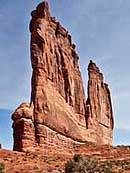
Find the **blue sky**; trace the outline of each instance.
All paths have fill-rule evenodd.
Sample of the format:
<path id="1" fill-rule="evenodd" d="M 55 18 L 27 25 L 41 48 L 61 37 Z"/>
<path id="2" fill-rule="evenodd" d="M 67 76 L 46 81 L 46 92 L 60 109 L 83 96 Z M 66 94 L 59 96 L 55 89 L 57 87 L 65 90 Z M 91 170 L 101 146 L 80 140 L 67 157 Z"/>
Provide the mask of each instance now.
<path id="1" fill-rule="evenodd" d="M 130 100 L 130 76 L 129 78 L 130 70 L 130 0 L 62 0 L 48 0 L 48 1 L 52 15 L 56 17 L 69 31 L 72 36 L 72 40 L 76 44 L 78 53 L 80 58 L 80 66 L 84 83 L 85 93 L 87 90 L 87 66 L 90 59 L 94 60 L 104 74 L 105 80 L 110 86 L 112 97 L 114 110 L 115 126 L 116 129 L 114 133 L 114 144 L 130 144 L 130 140 L 128 137 L 130 130 L 130 108 L 129 104 Z M 29 42 L 30 36 L 28 27 L 30 19 L 30 13 L 36 6 L 41 1 L 37 0 L 5 0 L 0 0 L 0 63 L 0 103 L 1 109 L 5 109 L 14 110 L 22 101 L 29 101 L 30 97 L 31 64 L 30 63 Z M 4 138 L 4 134 L 0 132 L 1 139 Z M 0 123 L 0 127 L 2 127 L 3 119 Z M 1 118 L 4 112 L 0 111 Z M 6 123 L 8 128 L 8 122 L 4 120 L 6 126 Z M 7 113 L 9 120 L 10 118 L 9 113 Z M 4 119 L 7 116 L 4 113 Z"/>
<path id="2" fill-rule="evenodd" d="M 4 109 L 0 109 L 0 118 L 1 116 L 0 125 L 0 144 L 2 144 L 2 148 L 12 149 L 13 147 L 13 132 L 11 126 L 12 128 L 12 122 L 10 116 L 12 112 L 11 110 Z"/>

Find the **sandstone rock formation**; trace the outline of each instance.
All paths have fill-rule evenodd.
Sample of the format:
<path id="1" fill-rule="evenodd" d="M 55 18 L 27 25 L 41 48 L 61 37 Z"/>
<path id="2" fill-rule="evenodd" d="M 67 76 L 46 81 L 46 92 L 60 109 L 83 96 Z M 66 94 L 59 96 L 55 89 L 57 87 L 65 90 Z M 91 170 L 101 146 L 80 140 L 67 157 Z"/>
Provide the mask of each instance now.
<path id="1" fill-rule="evenodd" d="M 49 11 L 47 2 L 43 2 L 37 6 L 36 10 L 32 12 L 32 18 L 30 23 L 31 41 L 31 60 L 33 72 L 32 77 L 32 88 L 30 104 L 26 103 L 21 104 L 16 110 L 12 116 L 14 133 L 14 149 L 19 151 L 33 149 L 36 147 L 47 147 L 49 146 L 59 148 L 72 148 L 74 143 L 83 143 L 90 141 L 102 144 L 111 144 L 113 123 L 111 101 L 108 87 L 103 82 L 103 78 L 95 64 L 90 62 L 88 70 L 89 72 L 88 99 L 86 105 L 86 101 L 80 72 L 78 62 L 79 57 L 76 52 L 75 47 L 71 40 L 71 36 L 69 34 L 54 17 L 51 17 Z"/>
<path id="2" fill-rule="evenodd" d="M 24 150 L 24 148 L 30 148 L 32 149 L 35 143 L 35 133 L 33 117 L 33 108 L 29 106 L 31 105 L 28 103 L 22 103 L 15 111 L 12 116 L 13 122 L 14 120 L 13 127 L 14 144 L 14 147 L 13 145 L 14 150 L 19 151 Z"/>
<path id="3" fill-rule="evenodd" d="M 88 83 L 88 97 L 86 107 L 87 107 L 86 111 L 87 121 L 87 127 L 90 131 L 91 128 L 94 134 L 96 130 L 97 132 L 96 140 L 99 144 L 101 140 L 104 143 L 111 143 L 112 141 L 112 131 L 114 124 L 112 106 L 110 92 L 110 91 L 107 84 L 103 82 L 103 75 L 100 71 L 96 64 L 91 61 L 90 62 L 88 68 L 88 74 L 89 78 Z"/>

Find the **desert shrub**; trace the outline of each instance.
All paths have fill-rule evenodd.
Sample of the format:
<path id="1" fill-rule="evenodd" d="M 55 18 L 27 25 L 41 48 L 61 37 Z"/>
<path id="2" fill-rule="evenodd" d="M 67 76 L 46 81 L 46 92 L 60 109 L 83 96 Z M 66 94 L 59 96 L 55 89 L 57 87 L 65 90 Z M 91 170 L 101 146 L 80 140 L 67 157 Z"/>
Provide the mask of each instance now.
<path id="1" fill-rule="evenodd" d="M 83 159 L 83 156 L 80 154 L 75 154 L 73 158 L 75 162 L 78 162 Z"/>
<path id="2" fill-rule="evenodd" d="M 65 171 L 66 173 L 70 173 L 74 171 L 75 167 L 75 162 L 72 160 L 68 160 L 66 164 L 65 165 Z"/>
<path id="3" fill-rule="evenodd" d="M 97 171 L 98 160 L 94 158 L 90 158 L 92 157 L 85 159 L 84 157 L 84 159 L 80 164 L 78 168 L 79 173 L 82 169 L 82 171 L 84 173 L 93 173 Z"/>
<path id="4" fill-rule="evenodd" d="M 0 164 L 0 173 L 4 173 L 5 171 L 5 165 L 2 161 Z"/>
<path id="5" fill-rule="evenodd" d="M 109 161 L 105 161 L 101 166 L 102 166 L 102 171 L 103 169 L 104 173 L 112 173 L 112 170 L 111 172 L 112 167 L 111 163 Z"/>
<path id="6" fill-rule="evenodd" d="M 96 167 L 97 163 L 98 163 L 96 159 L 92 158 L 85 159 L 84 156 L 80 155 L 81 154 L 77 154 L 75 155 L 74 155 L 73 159 L 72 159 L 68 161 L 67 162 L 65 165 L 65 172 L 68 173 L 93 173 L 93 171 L 96 171 Z"/>
<path id="7" fill-rule="evenodd" d="M 65 172 L 68 173 L 116 173 L 112 171 L 112 163 L 108 161 L 101 161 L 93 157 L 80 155 L 81 154 L 78 154 L 74 155 L 73 159 L 69 160 L 65 165 Z"/>

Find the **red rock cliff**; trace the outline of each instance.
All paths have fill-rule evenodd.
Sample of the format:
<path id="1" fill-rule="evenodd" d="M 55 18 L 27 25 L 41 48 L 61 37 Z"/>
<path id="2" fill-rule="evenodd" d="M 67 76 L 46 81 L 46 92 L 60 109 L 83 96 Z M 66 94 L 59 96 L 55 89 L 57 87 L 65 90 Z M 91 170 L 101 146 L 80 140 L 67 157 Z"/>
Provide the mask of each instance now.
<path id="1" fill-rule="evenodd" d="M 94 62 L 90 61 L 88 68 L 88 74 L 89 78 L 88 83 L 88 90 L 87 109 L 86 113 L 87 119 L 87 127 L 90 131 L 90 128 L 94 134 L 96 130 L 97 131 L 96 140 L 99 144 L 101 140 L 103 144 L 104 143 L 111 143 L 112 141 L 112 130 L 114 125 L 112 107 L 111 100 L 110 91 L 107 84 L 105 82 L 104 84 L 103 75 L 99 69 Z"/>
<path id="2" fill-rule="evenodd" d="M 78 62 L 78 56 L 75 50 L 75 45 L 72 44 L 71 37 L 68 33 L 55 18 L 50 16 L 48 5 L 45 1 L 37 6 L 36 10 L 32 12 L 32 19 L 30 23 L 31 41 L 31 60 L 33 72 L 32 77 L 32 85 L 31 100 L 30 104 L 24 103 L 19 106 L 12 116 L 14 133 L 14 150 L 20 150 L 33 149 L 38 146 L 42 147 L 47 146 L 63 148 L 72 148 L 74 143 L 83 143 L 89 141 L 96 142 L 100 142 L 100 144 L 111 143 L 112 126 L 113 122 L 112 115 L 112 110 L 109 91 L 102 79 L 99 79 L 99 74 L 94 71 L 97 67 L 91 62 L 89 66 L 89 78 L 88 97 L 87 106 L 80 72 Z M 97 92 L 97 87 L 99 87 L 100 92 Z M 94 97 L 97 93 L 98 97 Z M 92 78 L 95 74 L 95 79 Z M 99 129 L 98 132 L 94 129 Z M 101 83 L 104 86 L 100 86 Z M 98 140 L 100 135 L 100 141 Z M 102 101 L 102 96 L 104 100 Z M 93 83 L 94 80 L 95 86 Z"/>

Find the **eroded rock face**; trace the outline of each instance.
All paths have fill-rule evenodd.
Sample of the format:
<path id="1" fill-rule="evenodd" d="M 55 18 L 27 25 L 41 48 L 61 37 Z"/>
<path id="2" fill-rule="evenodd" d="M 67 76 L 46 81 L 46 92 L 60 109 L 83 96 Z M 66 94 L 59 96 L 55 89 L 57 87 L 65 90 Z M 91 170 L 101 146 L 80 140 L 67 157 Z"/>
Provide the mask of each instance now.
<path id="1" fill-rule="evenodd" d="M 34 126 L 33 113 L 33 109 L 34 108 L 30 107 L 29 103 L 22 103 L 15 111 L 12 116 L 13 122 L 14 120 L 13 127 L 14 144 L 13 148 L 14 150 L 19 151 L 24 150 L 24 148 L 32 149 L 35 144 L 35 131 Z"/>
<path id="2" fill-rule="evenodd" d="M 110 96 L 109 91 L 104 83 L 103 84 L 104 89 L 100 86 L 101 80 L 98 84 L 98 73 L 91 72 L 91 67 L 93 63 L 90 63 L 89 68 L 89 89 L 88 93 L 89 97 L 86 106 L 86 101 L 80 72 L 78 62 L 78 56 L 75 50 L 75 45 L 72 44 L 71 37 L 55 18 L 50 16 L 47 3 L 45 2 L 39 4 L 35 11 L 32 12 L 32 19 L 30 23 L 31 41 L 31 60 L 33 72 L 32 77 L 32 85 L 31 100 L 30 104 L 25 103 L 18 107 L 11 118 L 14 120 L 13 126 L 14 132 L 14 150 L 24 150 L 39 146 L 51 146 L 62 148 L 72 148 L 74 143 L 84 143 L 88 141 L 99 142 L 99 133 L 97 133 L 97 127 L 100 133 L 100 144 L 111 143 L 112 125 L 112 110 L 110 102 Z M 102 90 L 98 92 L 96 91 L 92 81 L 94 74 L 96 75 L 97 86 Z M 100 104 L 101 99 L 102 96 L 107 97 L 104 102 Z M 99 94 L 97 98 L 93 98 L 94 94 Z M 104 134 L 107 138 L 104 141 Z M 103 90 L 103 96 L 101 94 Z M 97 101 L 98 98 L 100 101 Z"/>
<path id="3" fill-rule="evenodd" d="M 81 76 L 79 69 L 78 62 L 78 57 L 75 50 L 75 46 L 71 42 L 71 37 L 68 33 L 55 19 L 50 16 L 47 3 L 41 3 L 36 10 L 32 12 L 32 19 L 30 24 L 31 38 L 31 58 L 33 71 L 32 80 L 32 94 L 31 101 L 34 106 L 34 120 L 36 124 L 36 129 L 41 123 L 55 131 L 64 135 L 70 137 L 75 140 L 83 141 L 85 139 L 81 136 L 80 129 L 76 124 L 79 124 L 85 128 L 86 127 L 85 120 L 85 99 Z M 36 137 L 38 141 L 39 141 L 42 135 L 39 131 Z"/>
<path id="4" fill-rule="evenodd" d="M 103 82 L 103 75 L 100 71 L 96 64 L 91 61 L 90 62 L 88 68 L 89 81 L 88 82 L 88 91 L 87 108 L 87 112 L 86 110 L 87 116 L 87 128 L 92 130 L 94 134 L 96 130 L 97 132 L 97 137 L 96 135 L 97 141 L 99 144 L 101 140 L 103 144 L 104 143 L 111 143 L 112 141 L 112 131 L 114 124 L 113 120 L 113 116 L 111 100 L 110 91 L 107 84 Z"/>

